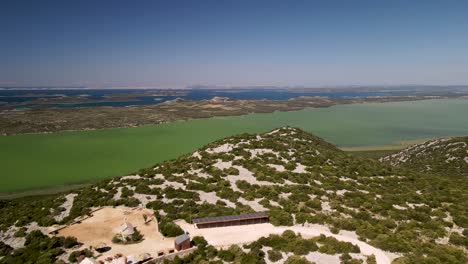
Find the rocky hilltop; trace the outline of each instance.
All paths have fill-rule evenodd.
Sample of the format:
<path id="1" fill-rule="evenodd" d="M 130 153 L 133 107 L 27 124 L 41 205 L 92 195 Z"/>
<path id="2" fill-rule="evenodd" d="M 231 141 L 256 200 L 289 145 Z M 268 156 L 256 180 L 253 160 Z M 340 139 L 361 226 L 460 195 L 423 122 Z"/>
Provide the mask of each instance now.
<path id="1" fill-rule="evenodd" d="M 423 173 L 412 166 L 402 166 L 415 156 L 417 160 L 432 159 L 439 149 L 447 149 L 442 153 L 452 153 L 452 156 L 438 155 L 446 160 L 454 162 L 454 157 L 460 157 L 464 141 L 438 141 L 424 145 L 434 151 L 422 151 L 417 146 L 403 152 L 408 155 L 396 154 L 379 161 L 349 155 L 318 137 L 296 128 L 284 127 L 259 135 L 244 134 L 217 141 L 187 155 L 146 168 L 129 175 L 103 181 L 91 186 L 60 195 L 31 199 L 0 201 L 0 234 L 6 256 L 0 262 L 27 259 L 24 252 L 42 252 L 53 260 L 62 256 L 62 251 L 51 255 L 50 248 L 32 248 L 30 235 L 34 233 L 36 241 L 50 239 L 45 237 L 38 238 L 34 231 L 50 226 L 58 227 L 67 224 L 99 207 L 111 206 L 145 207 L 155 212 L 162 234 L 171 235 L 178 229 L 173 220 L 184 220 L 189 223 L 192 218 L 250 213 L 257 211 L 267 211 L 272 225 L 297 229 L 309 227 L 361 241 L 367 245 L 388 252 L 388 259 L 398 258 L 396 263 L 464 263 L 468 261 L 467 255 L 468 201 L 467 197 L 468 181 L 464 178 L 452 178 L 430 173 Z M 264 239 L 249 247 L 256 252 L 254 263 L 263 260 L 262 245 L 275 248 L 291 255 L 303 255 L 317 247 L 289 234 L 285 234 L 282 239 L 294 241 L 308 250 L 296 251 L 275 245 Z M 321 247 L 331 242 L 323 238 L 316 240 L 320 254 L 339 254 L 341 261 L 350 261 L 349 253 L 355 251 L 341 251 L 331 246 Z M 200 263 L 221 258 L 227 262 L 231 262 L 210 251 L 203 246 L 189 262 Z M 21 230 L 24 234 L 22 238 L 14 235 Z M 241 250 L 234 254 L 245 254 Z M 13 248 L 24 248 L 19 251 Z"/>
<path id="2" fill-rule="evenodd" d="M 449 138 L 430 140 L 421 144 L 417 144 L 391 155 L 381 158 L 381 161 L 388 162 L 392 165 L 415 169 L 420 171 L 431 172 L 451 176 L 455 176 L 459 175 L 468 176 L 468 137 L 457 137 L 453 138 Z"/>

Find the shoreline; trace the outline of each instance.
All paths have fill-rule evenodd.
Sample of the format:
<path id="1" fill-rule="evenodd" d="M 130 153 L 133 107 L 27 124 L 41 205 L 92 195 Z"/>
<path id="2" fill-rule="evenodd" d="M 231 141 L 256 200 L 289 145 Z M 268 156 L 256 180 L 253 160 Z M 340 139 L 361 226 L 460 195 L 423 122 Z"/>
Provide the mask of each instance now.
<path id="1" fill-rule="evenodd" d="M 312 109 L 329 108 L 334 106 L 343 105 L 378 104 L 405 102 L 411 102 L 435 100 L 468 100 L 467 96 L 450 97 L 444 96 L 432 96 L 428 95 L 417 97 L 413 96 L 403 96 L 367 97 L 350 99 L 322 97 L 296 97 L 286 100 L 236 100 L 230 99 L 230 103 L 235 102 L 241 105 L 245 102 L 253 103 L 257 102 L 282 103 L 295 100 L 298 101 L 305 99 L 305 103 L 326 103 L 322 105 L 310 105 L 292 106 L 288 109 L 267 109 L 267 111 L 262 111 L 262 109 L 254 109 L 250 111 L 247 109 L 226 110 L 232 112 L 214 112 L 209 116 L 184 116 L 178 115 L 175 117 L 169 117 L 165 120 L 160 120 L 156 123 L 149 122 L 140 124 L 134 124 L 130 123 L 122 125 L 95 127 L 86 127 L 75 129 L 61 129 L 46 131 L 35 131 L 14 133 L 10 133 L 3 131 L 2 124 L 0 124 L 0 137 L 4 137 L 21 135 L 48 134 L 64 132 L 92 131 L 99 130 L 118 129 L 139 127 L 146 126 L 155 126 L 164 124 L 194 120 L 224 117 L 233 117 L 246 116 L 250 114 L 267 114 L 293 112 L 308 109 Z M 149 110 L 154 110 L 158 115 L 161 107 L 160 105 L 145 105 L 141 106 L 118 107 L 112 106 L 82 107 L 77 107 L 77 111 L 81 110 L 85 111 L 92 110 L 112 110 L 119 111 L 123 109 L 144 111 Z M 203 103 L 214 104 L 220 104 L 222 110 L 225 110 L 221 102 L 212 102 L 212 100 L 202 100 L 198 101 L 190 100 L 182 100 L 182 106 L 189 110 L 200 110 L 189 104 L 201 107 L 201 111 L 205 110 Z M 0 111 L 0 117 L 13 113 L 21 113 L 23 114 L 28 112 L 35 113 L 36 109 L 28 109 L 24 110 L 6 110 Z M 66 109 L 51 107 L 44 109 L 53 114 L 73 110 L 73 108 Z M 173 103 L 174 108 L 179 107 L 179 102 L 166 103 L 163 107 Z M 165 111 L 170 113 L 173 110 L 164 108 Z M 49 125 L 53 124 L 55 120 L 51 120 Z M 326 101 L 314 101 L 315 100 L 323 99 Z M 21 122 L 21 120 L 15 120 L 15 122 Z M 47 123 L 41 124 L 47 127 Z"/>
<path id="2" fill-rule="evenodd" d="M 262 133 L 263 129 L 269 130 L 279 126 L 289 126 L 300 127 L 316 135 L 326 138 L 348 153 L 371 158 L 375 158 L 404 147 L 431 138 L 461 136 L 466 130 L 463 124 L 457 121 L 457 130 L 426 134 L 424 129 L 417 135 L 407 124 L 412 125 L 421 115 L 417 114 L 410 118 L 414 121 L 400 124 L 414 132 L 407 135 L 387 134 L 375 133 L 374 128 L 379 124 L 386 129 L 388 123 L 384 120 L 378 124 L 347 123 L 348 119 L 341 114 L 351 117 L 355 114 L 362 114 L 362 111 L 352 112 L 349 111 L 362 106 L 340 105 L 338 111 L 326 109 L 314 109 L 295 111 L 299 114 L 278 113 L 254 114 L 245 117 L 215 117 L 210 121 L 204 120 L 178 121 L 159 126 L 151 125 L 129 129 L 101 129 L 93 131 L 80 131 L 47 133 L 51 135 L 21 135 L 2 138 L 4 160 L 11 160 L 4 164 L 5 184 L 0 196 L 2 198 L 13 198 L 25 196 L 48 194 L 66 189 L 73 189 L 79 184 L 86 184 L 94 180 L 105 179 L 125 175 L 143 167 L 147 167 L 192 152 L 215 140 L 242 133 Z M 459 99 L 460 104 L 453 104 L 449 101 L 433 100 L 439 103 L 421 102 L 422 109 L 437 111 L 438 107 L 453 106 L 451 112 L 465 110 L 467 101 Z M 440 123 L 442 115 L 437 115 L 431 124 L 434 128 L 450 126 L 454 121 Z M 370 103 L 363 109 L 368 113 L 373 113 L 373 109 L 380 109 L 381 103 Z M 186 137 L 187 128 L 205 135 L 197 137 Z M 25 160 L 30 160 L 37 169 L 21 167 Z M 383 109 L 403 109 L 397 112 L 407 111 L 396 103 L 396 107 L 383 107 Z M 397 141 L 406 138 L 415 138 L 410 135 L 421 137 L 410 141 Z M 401 102 L 402 106 L 410 106 L 412 110 L 413 103 Z M 336 116 L 328 113 L 339 113 L 340 119 L 329 119 Z M 42 186 L 50 186 L 45 188 L 34 186 L 36 180 Z M 377 120 L 382 119 L 381 115 L 372 114 Z M 361 136 L 363 132 L 368 133 L 374 137 Z M 345 125 L 349 130 L 339 132 Z M 176 149 L 167 144 L 178 144 Z M 358 137 L 351 138 L 349 132 Z M 95 146 L 93 142 L 97 142 L 101 145 Z M 354 142 L 357 146 L 348 146 Z M 319 118 L 311 120 L 311 116 Z M 132 138 L 127 140 L 128 135 Z M 389 112 L 385 110 L 381 113 Z"/>

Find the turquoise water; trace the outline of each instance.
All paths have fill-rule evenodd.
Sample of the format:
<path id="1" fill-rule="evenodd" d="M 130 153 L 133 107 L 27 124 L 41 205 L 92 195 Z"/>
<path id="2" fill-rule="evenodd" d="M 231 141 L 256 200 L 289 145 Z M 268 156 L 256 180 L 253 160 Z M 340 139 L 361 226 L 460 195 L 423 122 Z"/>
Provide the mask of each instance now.
<path id="1" fill-rule="evenodd" d="M 0 137 L 0 164 L 1 168 L 0 192 L 5 192 L 83 182 L 109 177 L 122 175 L 192 151 L 217 139 L 245 132 L 250 133 L 266 132 L 277 127 L 288 125 L 301 128 L 323 138 L 328 141 L 339 146 L 355 146 L 386 145 L 400 141 L 449 136 L 468 135 L 468 100 L 434 100 L 410 102 L 352 105 L 341 105 L 328 108 L 308 109 L 299 111 L 204 119 L 133 128 L 112 129 L 89 131 L 64 132 L 49 134 L 35 134 Z"/>

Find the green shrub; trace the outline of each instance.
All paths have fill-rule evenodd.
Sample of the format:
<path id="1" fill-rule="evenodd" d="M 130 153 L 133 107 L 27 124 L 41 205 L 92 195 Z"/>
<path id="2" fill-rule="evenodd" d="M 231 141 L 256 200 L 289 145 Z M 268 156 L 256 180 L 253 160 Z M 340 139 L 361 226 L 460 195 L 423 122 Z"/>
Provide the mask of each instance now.
<path id="1" fill-rule="evenodd" d="M 13 248 L 6 244 L 1 241 L 0 242 L 0 256 L 5 256 L 9 254 L 13 251 Z"/>
<path id="2" fill-rule="evenodd" d="M 290 214 L 282 210 L 274 209 L 269 211 L 270 223 L 276 226 L 282 226 L 280 225 L 289 226 L 293 225 L 293 220 Z"/>
<path id="3" fill-rule="evenodd" d="M 460 235 L 457 233 L 453 233 L 450 235 L 449 242 L 455 245 L 461 246 L 465 248 L 468 248 L 468 238 L 464 237 L 465 236 Z"/>
<path id="4" fill-rule="evenodd" d="M 169 237 L 175 237 L 184 234 L 184 231 L 177 225 L 170 221 L 163 221 L 159 223 L 159 227 L 160 231 L 164 236 Z"/>
<path id="5" fill-rule="evenodd" d="M 290 256 L 284 263 L 285 264 L 313 264 L 313 262 L 311 262 L 304 258 L 305 257 L 296 256 L 292 255 L 294 256 Z"/>
<path id="6" fill-rule="evenodd" d="M 268 258 L 271 262 L 275 262 L 279 261 L 283 257 L 281 253 L 281 252 L 274 250 L 268 250 Z"/>
<path id="7" fill-rule="evenodd" d="M 200 248 L 205 248 L 208 244 L 208 243 L 205 239 L 204 237 L 200 236 L 196 236 L 192 238 L 192 241 L 194 245 Z"/>
<path id="8" fill-rule="evenodd" d="M 235 258 L 235 254 L 229 250 L 219 250 L 217 256 L 222 260 L 228 262 L 232 262 Z"/>
<path id="9" fill-rule="evenodd" d="M 69 256 L 68 260 L 73 263 L 76 262 L 77 262 L 77 258 L 82 255 L 89 258 L 90 257 L 94 256 L 93 255 L 92 251 L 88 250 L 89 249 L 85 249 L 83 250 L 77 251 L 73 251 Z"/>

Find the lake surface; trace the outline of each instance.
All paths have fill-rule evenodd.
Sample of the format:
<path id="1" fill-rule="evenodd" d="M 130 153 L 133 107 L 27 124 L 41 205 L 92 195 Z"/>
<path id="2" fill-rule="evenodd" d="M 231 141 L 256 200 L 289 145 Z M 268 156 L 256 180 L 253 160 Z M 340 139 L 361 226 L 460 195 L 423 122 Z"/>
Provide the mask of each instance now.
<path id="1" fill-rule="evenodd" d="M 0 165 L 2 173 L 0 179 L 0 192 L 5 192 L 84 182 L 99 179 L 127 174 L 147 166 L 188 153 L 217 139 L 245 132 L 250 133 L 266 132 L 277 127 L 288 125 L 301 128 L 323 138 L 328 141 L 342 147 L 349 146 L 387 145 L 400 141 L 449 136 L 468 135 L 468 100 L 453 99 L 451 100 L 430 100 L 426 101 L 333 106 L 329 108 L 310 109 L 292 112 L 282 112 L 267 114 L 253 114 L 235 117 L 222 117 L 132 128 L 98 130 L 94 131 L 62 132 L 50 134 L 23 135 L 0 137 Z"/>

